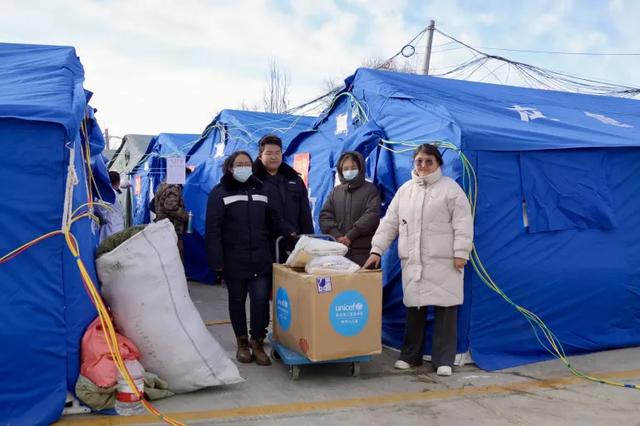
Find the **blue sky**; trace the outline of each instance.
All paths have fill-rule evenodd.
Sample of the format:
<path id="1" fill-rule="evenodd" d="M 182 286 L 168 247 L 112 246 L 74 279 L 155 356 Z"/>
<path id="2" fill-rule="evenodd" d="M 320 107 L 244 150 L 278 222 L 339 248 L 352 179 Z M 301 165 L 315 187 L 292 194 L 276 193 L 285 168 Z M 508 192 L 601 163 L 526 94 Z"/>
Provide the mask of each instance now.
<path id="1" fill-rule="evenodd" d="M 0 40 L 6 42 L 74 45 L 86 70 L 86 87 L 95 92 L 93 102 L 102 126 L 110 129 L 111 134 L 176 132 L 199 133 L 219 110 L 247 105 L 261 105 L 268 64 L 271 58 L 277 59 L 291 76 L 291 104 L 299 104 L 322 93 L 327 79 L 338 81 L 352 73 L 367 57 L 390 57 L 434 18 L 438 28 L 474 46 L 543 50 L 640 53 L 640 36 L 636 28 L 640 10 L 640 2 L 629 0 L 596 1 L 590 0 L 523 1 L 381 0 L 238 0 L 234 1 L 110 0 L 91 1 L 53 0 L 42 2 L 31 0 L 4 0 L 0 6 Z M 640 57 L 611 57 L 542 55 L 512 52 L 493 52 L 516 60 L 570 73 L 640 87 Z M 436 34 L 432 61 L 433 73 L 442 72 L 471 57 L 466 49 L 452 49 L 447 40 Z M 417 54 L 406 61 L 406 65 L 417 67 L 424 58 L 424 37 L 416 48 Z M 478 73 L 472 79 L 496 82 L 488 72 Z M 518 84 L 514 76 L 507 83 Z"/>

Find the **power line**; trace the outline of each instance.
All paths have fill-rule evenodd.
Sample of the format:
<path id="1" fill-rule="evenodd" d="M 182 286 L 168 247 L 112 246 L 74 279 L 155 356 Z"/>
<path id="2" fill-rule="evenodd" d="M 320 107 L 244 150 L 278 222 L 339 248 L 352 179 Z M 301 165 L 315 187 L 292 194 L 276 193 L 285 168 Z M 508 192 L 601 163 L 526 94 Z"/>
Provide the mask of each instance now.
<path id="1" fill-rule="evenodd" d="M 549 89 L 571 91 L 578 91 L 584 93 L 601 94 L 621 96 L 637 96 L 640 92 L 640 88 L 633 87 L 623 84 L 600 81 L 591 78 L 555 71 L 513 60 L 500 56 L 488 53 L 461 41 L 450 35 L 436 29 L 439 34 L 465 47 L 475 54 L 473 58 L 459 65 L 451 70 L 437 75 L 444 77 L 460 76 L 472 69 L 474 69 L 466 76 L 467 80 L 481 67 L 486 67 L 485 63 L 494 60 L 509 64 L 508 71 L 512 68 L 518 72 L 526 84 L 532 87 L 541 87 Z M 494 74 L 496 69 L 489 74 Z"/>
<path id="2" fill-rule="evenodd" d="M 344 87 L 337 87 L 314 99 L 303 104 L 288 109 L 283 113 L 290 114 L 297 113 L 302 109 L 318 103 L 323 100 L 329 97 L 333 97 L 341 91 Z M 403 49 L 408 46 L 414 47 L 413 43 L 418 43 L 423 35 L 427 32 L 428 28 L 424 28 L 417 34 L 396 53 L 392 56 L 374 68 L 379 69 L 388 67 L 394 60 L 396 58 L 402 55 Z M 445 43 L 446 44 L 452 43 L 456 41 Z M 415 55 L 415 49 L 414 52 L 411 56 Z"/>
<path id="3" fill-rule="evenodd" d="M 477 49 L 482 49 L 502 51 L 513 52 L 531 53 L 538 54 L 545 54 L 568 55 L 593 56 L 640 56 L 640 53 L 629 53 L 615 52 L 611 53 L 601 52 L 578 52 L 556 51 L 535 50 L 502 48 L 490 47 L 478 46 Z"/>

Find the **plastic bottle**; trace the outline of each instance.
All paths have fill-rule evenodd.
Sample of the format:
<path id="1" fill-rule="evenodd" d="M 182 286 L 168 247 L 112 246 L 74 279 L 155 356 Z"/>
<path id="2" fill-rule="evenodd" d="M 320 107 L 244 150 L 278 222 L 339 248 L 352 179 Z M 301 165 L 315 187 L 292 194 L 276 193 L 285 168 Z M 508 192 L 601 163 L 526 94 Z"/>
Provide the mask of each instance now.
<path id="1" fill-rule="evenodd" d="M 126 416 L 141 415 L 146 414 L 146 410 L 142 404 L 140 399 L 131 389 L 118 370 L 117 381 L 116 400 L 115 409 L 118 415 Z M 125 360 L 125 364 L 140 394 L 144 393 L 144 375 L 145 371 L 143 366 L 136 360 Z"/>
<path id="2" fill-rule="evenodd" d="M 186 233 L 191 234 L 192 232 L 192 223 L 193 215 L 192 211 L 189 211 L 188 214 L 188 221 L 187 226 Z"/>

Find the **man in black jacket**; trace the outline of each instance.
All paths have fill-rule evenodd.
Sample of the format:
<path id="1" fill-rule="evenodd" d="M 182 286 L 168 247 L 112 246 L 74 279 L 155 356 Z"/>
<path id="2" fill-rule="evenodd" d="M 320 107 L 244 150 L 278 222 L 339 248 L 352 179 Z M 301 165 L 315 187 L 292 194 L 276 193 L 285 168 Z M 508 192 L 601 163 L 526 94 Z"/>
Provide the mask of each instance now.
<path id="1" fill-rule="evenodd" d="M 314 234 L 314 229 L 307 189 L 299 174 L 290 166 L 283 162 L 282 141 L 278 136 L 268 135 L 261 138 L 259 142 L 259 155 L 253 166 L 253 174 L 264 183 L 264 190 L 271 201 L 273 206 L 293 228 L 297 234 Z M 270 239 L 275 261 L 279 263 L 286 261 L 286 257 L 295 245 L 295 239 L 287 238 L 280 246 L 280 259 L 275 259 L 275 241 L 277 236 L 271 234 Z"/>

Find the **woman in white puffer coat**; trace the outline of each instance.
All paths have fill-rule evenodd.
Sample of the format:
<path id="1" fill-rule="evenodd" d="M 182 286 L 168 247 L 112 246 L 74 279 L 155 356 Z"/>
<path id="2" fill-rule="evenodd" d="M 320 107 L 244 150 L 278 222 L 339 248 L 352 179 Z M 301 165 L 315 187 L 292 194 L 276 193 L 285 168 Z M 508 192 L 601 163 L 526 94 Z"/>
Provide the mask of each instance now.
<path id="1" fill-rule="evenodd" d="M 442 156 L 436 147 L 424 143 L 414 151 L 414 166 L 411 180 L 401 186 L 394 197 L 372 240 L 372 250 L 363 268 L 379 267 L 381 255 L 398 236 L 398 254 L 401 261 L 404 301 L 407 311 L 407 315 L 402 352 L 394 367 L 406 370 L 422 363 L 427 306 L 435 306 L 435 319 L 432 349 L 432 364 L 438 375 L 451 376 L 457 345 L 457 306 L 463 303 L 463 272 L 472 249 L 473 233 L 473 220 L 468 200 L 461 187 L 453 180 L 441 174 Z"/>

